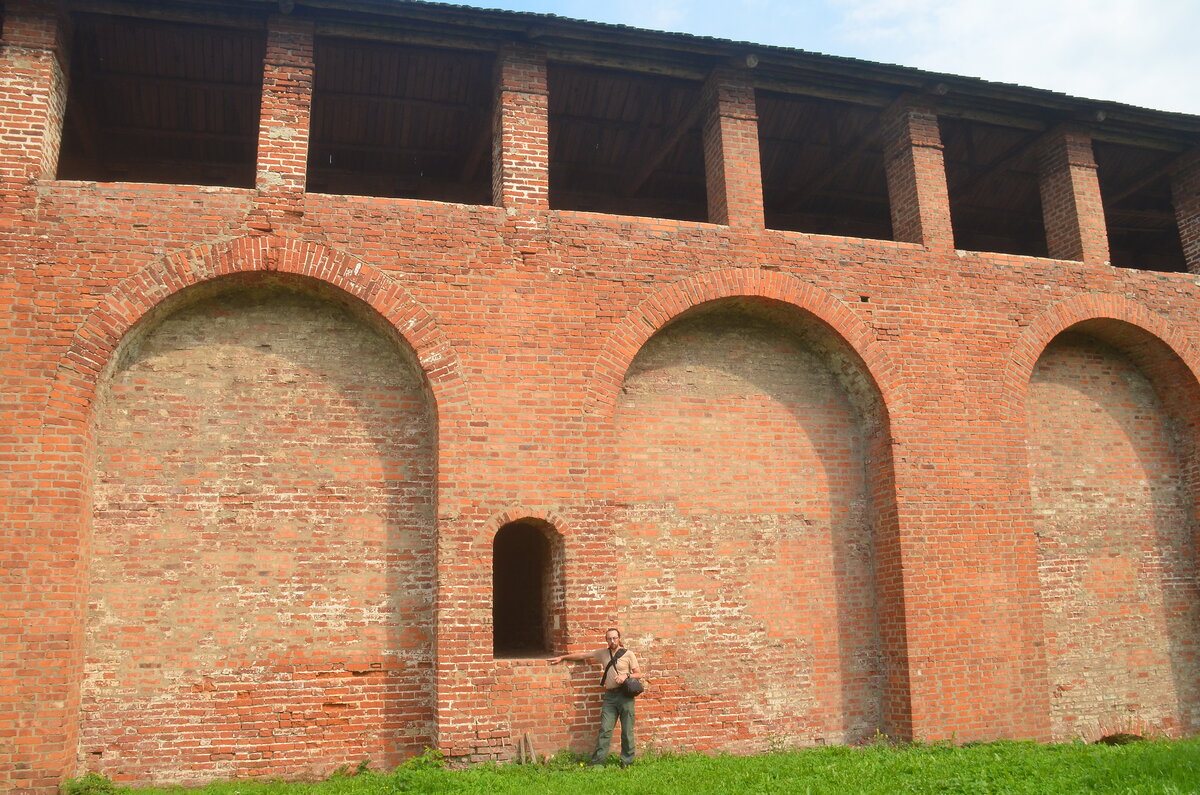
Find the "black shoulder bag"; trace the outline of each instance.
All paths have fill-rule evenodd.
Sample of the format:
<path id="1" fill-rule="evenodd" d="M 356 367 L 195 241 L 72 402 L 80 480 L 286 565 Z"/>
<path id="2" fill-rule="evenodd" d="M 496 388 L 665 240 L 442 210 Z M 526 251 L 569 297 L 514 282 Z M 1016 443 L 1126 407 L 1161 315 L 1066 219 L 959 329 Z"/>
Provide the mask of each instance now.
<path id="1" fill-rule="evenodd" d="M 644 685 L 640 680 L 632 676 L 628 676 L 619 687 L 623 693 L 631 697 L 636 697 L 644 692 Z M 620 657 L 625 654 L 626 649 L 622 648 L 615 654 L 611 654 L 610 660 L 607 664 L 601 678 L 601 685 L 603 686 L 610 668 L 612 668 Z"/>

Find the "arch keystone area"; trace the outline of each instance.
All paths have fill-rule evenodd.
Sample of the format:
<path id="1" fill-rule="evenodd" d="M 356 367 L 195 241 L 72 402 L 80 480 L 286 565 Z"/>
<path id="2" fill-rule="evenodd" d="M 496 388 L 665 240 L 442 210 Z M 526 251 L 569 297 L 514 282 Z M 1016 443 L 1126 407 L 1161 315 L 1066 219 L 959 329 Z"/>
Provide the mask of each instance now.
<path id="1" fill-rule="evenodd" d="M 45 413 L 47 424 L 60 425 L 84 420 L 93 401 L 101 373 L 129 331 L 168 298 L 192 286 L 225 276 L 244 273 L 275 272 L 304 276 L 332 286 L 372 307 L 412 348 L 433 393 L 439 418 L 452 406 L 465 402 L 466 392 L 458 356 L 432 316 L 415 298 L 384 272 L 345 253 L 317 243 L 271 236 L 248 236 L 178 251 L 120 281 L 81 325 L 67 351 Z"/>
<path id="2" fill-rule="evenodd" d="M 486 519 L 483 526 L 486 539 L 490 542 L 501 528 L 511 523 L 529 520 L 546 524 L 551 527 L 565 540 L 572 534 L 569 522 L 565 519 L 554 509 L 541 508 L 523 504 L 514 504 L 497 511 Z"/>
<path id="3" fill-rule="evenodd" d="M 1117 320 L 1141 330 L 1163 342 L 1184 364 L 1195 377 L 1200 373 L 1200 352 L 1168 319 L 1121 295 L 1102 293 L 1090 293 L 1069 298 L 1044 311 L 1027 327 L 1012 350 L 1002 389 L 1003 399 L 1011 416 L 1023 414 L 1028 384 L 1039 357 L 1052 340 L 1062 332 L 1079 323 L 1091 320 Z"/>
<path id="4" fill-rule="evenodd" d="M 637 354 L 651 337 L 684 312 L 709 302 L 742 297 L 771 299 L 800 309 L 826 324 L 857 354 L 879 392 L 887 414 L 892 416 L 903 401 L 904 392 L 899 373 L 877 337 L 876 332 L 845 304 L 830 293 L 787 274 L 744 268 L 728 268 L 696 275 L 664 287 L 629 312 L 610 335 L 595 364 L 589 387 L 589 409 L 608 419 L 612 416 L 625 375 Z"/>

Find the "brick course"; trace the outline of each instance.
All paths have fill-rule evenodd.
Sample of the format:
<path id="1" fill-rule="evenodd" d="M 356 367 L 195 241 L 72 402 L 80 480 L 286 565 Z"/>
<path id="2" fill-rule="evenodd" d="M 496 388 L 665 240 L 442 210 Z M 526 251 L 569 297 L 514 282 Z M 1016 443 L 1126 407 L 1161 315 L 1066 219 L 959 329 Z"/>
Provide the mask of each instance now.
<path id="1" fill-rule="evenodd" d="M 1095 251 L 1103 213 L 1096 201 L 1063 201 L 1064 228 L 1086 231 L 1079 261 L 954 251 L 935 111 L 918 97 L 897 101 L 885 130 L 896 242 L 764 230 L 751 92 L 721 67 L 706 91 L 709 196 L 725 203 L 724 225 L 549 209 L 545 52 L 522 42 L 498 54 L 493 207 L 303 192 L 312 30 L 279 17 L 269 23 L 257 189 L 51 180 L 61 110 L 50 43 L 29 72 L 4 71 L 22 97 L 0 96 L 0 123 L 22 141 L 0 151 L 3 375 L 0 673 L 0 786 L 50 792 L 62 777 L 92 768 L 126 781 L 197 781 L 227 775 L 318 776 L 365 758 L 388 765 L 428 744 L 465 759 L 510 759 L 526 733 L 540 752 L 589 746 L 598 709 L 595 668 L 491 657 L 491 546 L 497 530 L 516 520 L 551 529 L 564 602 L 557 651 L 592 649 L 613 622 L 645 660 L 651 690 L 639 703 L 640 736 L 662 748 L 754 751 L 782 743 L 856 742 L 878 731 L 915 739 L 1094 738 L 1113 729 L 1188 734 L 1200 728 L 1195 450 L 1200 288 L 1191 276 L 1111 269 Z M 6 3 L 4 63 L 27 58 L 25 31 L 58 31 L 53 5 Z M 1050 162 L 1042 196 L 1062 196 L 1062 169 Z M 1194 174 L 1184 166 L 1175 188 L 1186 195 Z M 25 95 L 37 98 L 32 128 L 22 108 Z"/>

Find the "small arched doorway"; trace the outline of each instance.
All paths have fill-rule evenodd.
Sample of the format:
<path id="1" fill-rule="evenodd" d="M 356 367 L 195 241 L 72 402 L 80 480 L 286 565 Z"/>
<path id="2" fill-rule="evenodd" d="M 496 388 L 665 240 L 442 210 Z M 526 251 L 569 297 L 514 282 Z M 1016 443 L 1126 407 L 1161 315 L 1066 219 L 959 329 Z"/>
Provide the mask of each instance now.
<path id="1" fill-rule="evenodd" d="M 557 531 L 546 522 L 528 518 L 511 522 L 501 527 L 493 539 L 493 653 L 496 658 L 546 655 L 554 648 L 557 635 L 561 632 L 563 603 L 561 544 Z"/>

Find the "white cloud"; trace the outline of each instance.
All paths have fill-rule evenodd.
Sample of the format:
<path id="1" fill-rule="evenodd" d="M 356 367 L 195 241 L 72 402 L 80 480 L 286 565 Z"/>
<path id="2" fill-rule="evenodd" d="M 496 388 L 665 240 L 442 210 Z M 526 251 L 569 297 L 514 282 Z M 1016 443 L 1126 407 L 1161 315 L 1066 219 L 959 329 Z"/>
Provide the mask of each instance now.
<path id="1" fill-rule="evenodd" d="M 1068 94 L 1200 114 L 1200 49 L 1192 39 L 1200 24 L 1200 5 L 1190 0 L 965 0 L 953 2 L 931 0 L 827 0 L 843 17 L 837 28 L 839 38 L 859 56 L 927 69 L 1062 91 Z"/>

